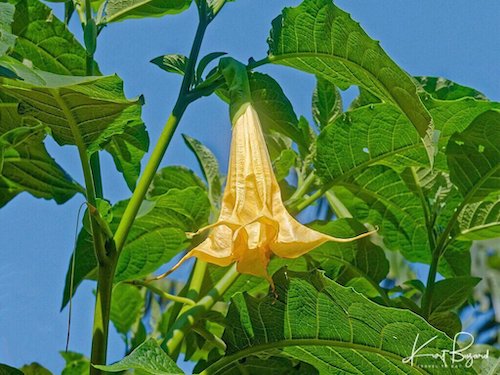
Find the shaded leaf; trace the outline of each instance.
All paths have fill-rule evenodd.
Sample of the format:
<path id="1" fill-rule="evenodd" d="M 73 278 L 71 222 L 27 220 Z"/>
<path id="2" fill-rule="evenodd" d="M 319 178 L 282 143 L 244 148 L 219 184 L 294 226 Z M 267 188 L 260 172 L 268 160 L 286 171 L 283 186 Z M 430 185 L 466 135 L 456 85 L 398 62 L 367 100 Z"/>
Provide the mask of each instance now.
<path id="1" fill-rule="evenodd" d="M 48 153 L 43 142 L 47 131 L 42 127 L 25 123 L 17 111 L 17 103 L 0 103 L 0 207 L 4 205 L 17 194 L 26 191 L 38 198 L 53 199 L 60 204 L 65 202 L 78 192 L 83 192 L 83 188 L 76 183 L 52 158 Z"/>
<path id="2" fill-rule="evenodd" d="M 24 365 L 21 369 L 22 373 L 25 375 L 52 375 L 52 373 L 48 370 L 39 364 L 35 362 L 28 365 Z"/>
<path id="3" fill-rule="evenodd" d="M 131 191 L 135 190 L 136 182 L 140 174 L 141 166 L 141 161 L 149 148 L 149 137 L 144 124 L 139 124 L 125 128 L 124 133 L 113 135 L 104 146 L 105 150 L 111 154 L 117 168 L 123 175 L 128 186 Z"/>
<path id="4" fill-rule="evenodd" d="M 271 62 L 296 68 L 316 75 L 328 80 L 340 88 L 345 89 L 351 85 L 358 85 L 384 101 L 395 104 L 406 115 L 422 138 L 431 162 L 434 154 L 433 137 L 433 125 L 431 117 L 417 95 L 417 89 L 411 78 L 391 60 L 376 41 L 372 40 L 348 14 L 338 8 L 329 0 L 305 0 L 298 7 L 284 9 L 283 14 L 274 20 L 269 41 L 269 58 Z"/>
<path id="5" fill-rule="evenodd" d="M 439 281 L 435 284 L 434 291 L 431 302 L 431 312 L 436 313 L 445 312 L 459 308 L 470 296 L 474 287 L 478 284 L 481 279 L 476 277 L 456 277 L 454 278 L 450 278 Z"/>
<path id="6" fill-rule="evenodd" d="M 140 118 L 141 102 L 137 100 L 133 101 L 126 99 L 123 93 L 123 82 L 117 76 L 97 77 L 74 77 L 60 76 L 40 71 L 34 71 L 40 78 L 44 80 L 43 84 L 35 83 L 24 77 L 24 81 L 5 79 L 0 82 L 0 88 L 10 95 L 20 100 L 20 111 L 23 115 L 33 117 L 50 127 L 53 137 L 60 145 L 71 144 L 77 144 L 79 137 L 90 153 L 95 152 L 108 142 L 113 135 L 122 134 L 128 127 L 137 126 L 143 126 Z"/>
<path id="7" fill-rule="evenodd" d="M 199 141 L 184 134 L 183 135 L 184 141 L 195 155 L 205 179 L 207 181 L 209 193 L 209 197 L 213 205 L 217 206 L 219 203 L 222 187 L 220 176 L 219 164 L 215 156 L 210 149 L 209 149 Z"/>
<path id="8" fill-rule="evenodd" d="M 297 154 L 293 150 L 289 149 L 285 149 L 280 153 L 279 157 L 274 160 L 273 165 L 275 173 L 276 179 L 280 181 L 286 178 L 289 174 L 290 170 L 295 164 L 297 158 Z"/>
<path id="9" fill-rule="evenodd" d="M 1 56 L 8 52 L 15 44 L 16 36 L 11 33 L 11 24 L 13 20 L 15 8 L 13 4 L 5 3 L 0 3 L 0 56 Z"/>
<path id="10" fill-rule="evenodd" d="M 331 82 L 319 77 L 318 77 L 316 86 L 313 95 L 312 102 L 313 118 L 321 130 L 336 119 L 343 111 L 342 99 L 339 90 Z"/>
<path id="11" fill-rule="evenodd" d="M 144 298 L 139 289 L 135 286 L 121 283 L 116 285 L 113 290 L 110 314 L 110 319 L 119 333 L 126 335 L 134 324 L 141 318 L 144 305 Z"/>
<path id="12" fill-rule="evenodd" d="M 488 111 L 478 116 L 463 132 L 452 135 L 446 150 L 450 172 L 450 179 L 458 188 L 467 203 L 477 202 L 482 199 L 487 198 L 490 194 L 495 195 L 494 199 L 499 197 L 500 191 L 500 112 L 496 111 Z"/>
<path id="13" fill-rule="evenodd" d="M 117 372 L 131 369 L 144 371 L 148 374 L 155 375 L 183 375 L 184 373 L 168 355 L 161 349 L 156 340 L 152 338 L 142 344 L 130 354 L 120 361 L 114 364 L 106 366 L 98 365 L 93 366 L 99 369 L 110 372 Z"/>

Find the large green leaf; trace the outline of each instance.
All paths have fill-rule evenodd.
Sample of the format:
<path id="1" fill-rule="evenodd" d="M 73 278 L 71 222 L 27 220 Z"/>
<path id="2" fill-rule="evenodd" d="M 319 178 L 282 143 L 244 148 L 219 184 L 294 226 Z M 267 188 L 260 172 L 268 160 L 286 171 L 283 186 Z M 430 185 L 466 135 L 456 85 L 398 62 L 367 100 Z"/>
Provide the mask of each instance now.
<path id="1" fill-rule="evenodd" d="M 20 111 L 23 115 L 33 117 L 49 127 L 55 140 L 61 145 L 70 144 L 74 145 L 81 141 L 90 153 L 97 151 L 105 145 L 113 135 L 122 134 L 127 127 L 141 126 L 143 122 L 140 118 L 141 100 L 127 100 L 123 93 L 123 81 L 116 76 L 96 77 L 73 77 L 61 76 L 39 71 L 35 71 L 39 78 L 43 80 L 43 84 L 26 79 L 22 81 L 3 78 L 0 82 L 0 88 L 8 94 L 20 100 Z"/>
<path id="2" fill-rule="evenodd" d="M 376 41 L 372 40 L 349 15 L 334 5 L 331 0 L 306 0 L 300 5 L 293 8 L 286 8 L 281 16 L 274 20 L 269 41 L 269 58 L 271 62 L 296 68 L 319 76 L 344 89 L 354 84 L 362 87 L 382 100 L 398 106 L 414 126 L 424 143 L 431 161 L 434 155 L 432 119 L 420 100 L 415 84 L 409 76 L 393 62 Z"/>
<path id="3" fill-rule="evenodd" d="M 338 117 L 335 122 L 324 128 L 317 140 L 317 146 L 316 167 L 319 175 L 325 183 L 330 183 L 334 180 L 347 177 L 375 164 L 382 164 L 390 166 L 400 171 L 409 166 L 424 166 L 428 164 L 425 150 L 417 135 L 410 129 L 408 120 L 391 104 L 378 103 L 365 106 L 351 110 Z M 447 171 L 448 168 L 444 151 L 451 136 L 456 132 L 462 131 L 479 115 L 493 108 L 498 107 L 498 103 L 489 102 L 466 98 L 460 100 L 448 101 L 426 98 L 425 103 L 433 117 L 440 134 L 435 164 L 436 169 Z"/>
<path id="4" fill-rule="evenodd" d="M 37 0 L 11 0 L 15 4 L 16 9 L 12 31 L 18 37 L 11 55 L 20 61 L 26 60 L 31 61 L 34 67 L 53 73 L 67 75 L 78 75 L 82 76 L 86 74 L 86 53 L 85 49 L 68 29 L 66 25 L 55 16 L 51 8 Z M 94 70 L 97 71 L 97 65 Z"/>
<path id="5" fill-rule="evenodd" d="M 233 297 L 227 316 L 227 326 L 223 338 L 227 345 L 226 355 L 206 368 L 202 374 L 228 374 L 238 366 L 239 361 L 254 357 L 277 356 L 296 359 L 308 363 L 324 374 L 369 374 L 373 373 L 394 374 L 469 374 L 475 374 L 473 370 L 465 368 L 453 369 L 441 367 L 442 361 L 429 357 L 414 358 L 416 362 L 413 366 L 408 359 L 416 340 L 419 346 L 429 340 L 420 353 L 439 355 L 443 349 L 452 350 L 453 341 L 429 325 L 424 319 L 409 311 L 379 306 L 349 288 L 342 287 L 319 273 L 299 274 L 288 271 L 275 273 L 276 297 L 272 294 L 262 298 L 255 298 L 246 294 L 238 294 Z"/>
<path id="6" fill-rule="evenodd" d="M 207 223 L 210 207 L 206 192 L 199 188 L 194 187 L 181 190 L 174 189 L 159 197 L 152 203 L 153 207 L 147 214 L 136 219 L 120 257 L 115 276 L 115 281 L 127 280 L 144 277 L 172 259 L 176 255 L 188 246 L 190 242 L 185 235 L 186 232 L 194 232 Z"/>
<path id="7" fill-rule="evenodd" d="M 114 364 L 106 366 L 99 365 L 95 365 L 95 367 L 108 372 L 120 372 L 131 369 L 140 370 L 142 374 L 155 375 L 183 375 L 184 373 L 176 364 L 174 360 L 167 355 L 160 347 L 156 340 L 152 338 L 142 344 L 130 354 L 120 361 Z"/>
<path id="8" fill-rule="evenodd" d="M 411 261 L 430 262 L 430 256 L 425 225 L 424 212 L 419 199 L 407 187 L 400 175 L 390 168 L 383 166 L 375 166 L 364 170 L 354 177 L 344 180 L 333 188 L 336 195 L 352 214 L 356 218 L 362 222 L 367 222 L 380 228 L 379 233 L 383 238 L 387 248 L 401 251 L 404 256 Z"/>
<path id="9" fill-rule="evenodd" d="M 0 80 L 0 89 L 20 101 L 19 109 L 24 117 L 33 117 L 51 129 L 51 134 L 60 145 L 70 144 L 84 146 L 89 154 L 104 148 L 111 153 L 119 171 L 123 173 L 129 187 L 133 189 L 140 170 L 140 161 L 149 147 L 149 139 L 141 118 L 142 97 L 136 100 L 129 100 L 124 96 L 122 80 L 118 76 L 95 77 L 74 77 L 57 75 L 37 70 L 30 70 L 15 61 L 3 59 L 1 63 L 18 74 L 24 80 L 5 79 Z"/>
<path id="10" fill-rule="evenodd" d="M 109 0 L 106 7 L 106 11 L 103 23 L 110 23 L 133 18 L 160 17 L 169 14 L 177 14 L 189 8 L 192 0 Z"/>
<path id="11" fill-rule="evenodd" d="M 4 55 L 7 52 L 15 45 L 16 36 L 11 33 L 11 24 L 13 20 L 15 8 L 14 5 L 7 3 L 0 3 L 0 56 Z"/>
<path id="12" fill-rule="evenodd" d="M 194 232 L 207 223 L 210 209 L 210 205 L 206 192 L 196 185 L 182 190 L 172 189 L 160 196 L 155 196 L 153 200 L 143 202 L 142 212 L 135 220 L 119 259 L 114 281 L 117 282 L 145 277 L 169 261 L 176 255 L 189 246 L 190 242 L 184 232 Z M 73 285 L 73 294 L 82 281 L 95 275 L 97 264 L 95 257 L 91 237 L 83 228 L 79 235 L 76 250 L 76 263 Z M 109 227 L 115 232 L 124 210 L 128 202 L 123 200 L 113 207 L 113 217 Z M 68 303 L 70 294 L 71 265 L 70 261 L 63 298 L 62 309 Z"/>
<path id="13" fill-rule="evenodd" d="M 26 191 L 38 198 L 53 199 L 58 203 L 63 203 L 72 197 L 76 192 L 83 192 L 83 188 L 79 185 L 51 158 L 46 149 L 43 142 L 46 135 L 46 129 L 36 124 L 25 123 L 18 113 L 16 103 L 0 103 L 0 207 L 4 205 L 17 194 Z"/>

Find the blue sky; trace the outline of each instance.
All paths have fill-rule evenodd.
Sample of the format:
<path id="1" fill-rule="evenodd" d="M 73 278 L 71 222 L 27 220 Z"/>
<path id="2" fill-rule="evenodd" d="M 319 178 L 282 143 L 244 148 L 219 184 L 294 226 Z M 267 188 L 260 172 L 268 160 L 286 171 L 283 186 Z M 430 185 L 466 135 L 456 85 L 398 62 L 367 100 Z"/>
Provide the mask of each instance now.
<path id="1" fill-rule="evenodd" d="M 64 364 L 58 353 L 65 345 L 67 312 L 59 312 L 64 279 L 73 244 L 78 208 L 84 200 L 80 195 L 61 207 L 50 201 L 37 200 L 26 194 L 21 194 L 0 211 L 0 239 L 2 259 L 0 267 L 0 361 L 17 367 L 36 360 L 58 374 Z M 405 0 L 337 0 L 336 4 L 353 15 L 372 38 L 380 40 L 382 46 L 395 61 L 412 75 L 442 76 L 481 91 L 493 100 L 500 100 L 500 28 L 500 2 L 493 0 Z M 131 20 L 109 26 L 101 34 L 96 57 L 104 74 L 116 73 L 123 78 L 128 97 L 145 94 L 146 102 L 142 112 L 153 143 L 157 138 L 174 103 L 180 83 L 180 76 L 167 74 L 148 62 L 151 58 L 168 53 L 188 53 L 196 25 L 196 12 L 194 7 L 183 14 L 159 19 Z M 258 60 L 266 55 L 267 47 L 266 41 L 272 19 L 278 15 L 284 6 L 295 5 L 300 1 L 271 0 L 237 0 L 226 7 L 210 27 L 201 52 L 223 51 L 244 62 L 251 56 Z M 184 145 L 180 133 L 186 133 L 199 139 L 211 148 L 225 166 L 229 147 L 230 129 L 227 107 L 215 96 L 194 103 L 187 111 L 163 163 L 187 165 L 196 169 L 194 158 Z M 271 74 L 279 81 L 298 113 L 309 117 L 314 77 L 283 67 L 264 67 L 260 70 Z M 89 354 L 93 306 L 92 283 L 86 281 L 74 298 L 71 350 Z M 116 172 L 110 157 L 103 156 L 105 196 L 114 202 L 130 195 L 124 182 Z M 55 158 L 75 178 L 82 182 L 76 148 L 68 146 L 61 148 L 49 140 L 48 145 Z M 110 340 L 109 360 L 117 360 L 123 355 L 123 344 L 113 331 Z M 70 27 L 79 35 L 79 25 L 74 21 Z M 53 4 L 59 16 L 62 8 L 60 4 Z"/>

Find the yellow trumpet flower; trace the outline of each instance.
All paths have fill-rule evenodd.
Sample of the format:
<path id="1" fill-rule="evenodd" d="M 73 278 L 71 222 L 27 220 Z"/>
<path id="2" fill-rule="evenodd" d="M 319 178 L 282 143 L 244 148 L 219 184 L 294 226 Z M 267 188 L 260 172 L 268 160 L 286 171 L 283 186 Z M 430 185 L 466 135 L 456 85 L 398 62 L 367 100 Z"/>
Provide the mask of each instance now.
<path id="1" fill-rule="evenodd" d="M 258 116 L 252 106 L 248 105 L 241 116 L 237 118 L 233 128 L 228 175 L 219 217 L 216 223 L 203 228 L 192 234 L 193 236 L 211 228 L 211 232 L 201 244 L 187 253 L 167 274 L 171 273 L 190 257 L 196 257 L 201 260 L 221 266 L 227 266 L 237 261 L 237 272 L 263 277 L 271 281 L 266 268 L 273 254 L 283 258 L 297 258 L 327 241 L 348 242 L 370 235 L 373 231 L 351 238 L 335 238 L 311 229 L 301 224 L 288 213 L 283 203 L 278 183 L 275 177 Z"/>

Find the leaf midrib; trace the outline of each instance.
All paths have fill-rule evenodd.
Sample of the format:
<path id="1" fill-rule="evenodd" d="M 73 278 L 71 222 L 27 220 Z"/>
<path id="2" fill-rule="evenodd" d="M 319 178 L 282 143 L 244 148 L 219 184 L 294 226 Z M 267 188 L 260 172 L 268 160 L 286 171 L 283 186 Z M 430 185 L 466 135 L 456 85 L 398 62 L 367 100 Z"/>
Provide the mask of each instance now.
<path id="1" fill-rule="evenodd" d="M 324 346 L 350 349 L 377 354 L 385 358 L 390 358 L 394 360 L 400 361 L 404 358 L 394 353 L 382 350 L 378 348 L 366 346 L 359 344 L 334 340 L 314 338 L 310 338 L 308 339 L 286 339 L 258 345 L 253 345 L 235 353 L 224 357 L 204 370 L 200 375 L 216 374 L 239 359 L 247 357 L 258 353 L 267 351 L 271 349 L 281 348 L 297 346 Z M 431 374 L 417 366 L 414 369 L 422 374 Z"/>

